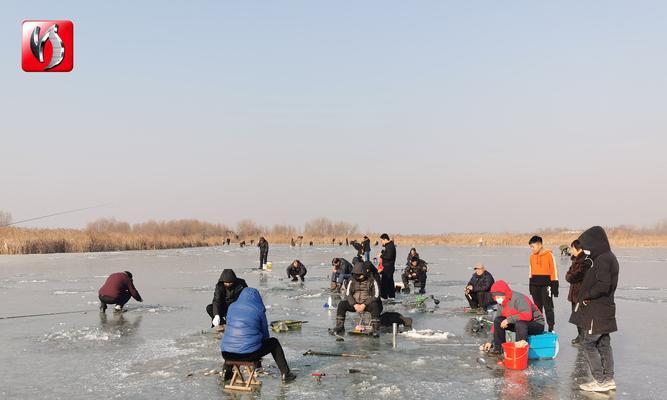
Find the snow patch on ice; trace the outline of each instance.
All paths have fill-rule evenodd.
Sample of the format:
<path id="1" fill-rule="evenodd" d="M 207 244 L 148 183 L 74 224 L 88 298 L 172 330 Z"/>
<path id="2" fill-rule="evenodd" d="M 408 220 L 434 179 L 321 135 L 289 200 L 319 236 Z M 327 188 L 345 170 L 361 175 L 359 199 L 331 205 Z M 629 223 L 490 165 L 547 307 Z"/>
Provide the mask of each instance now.
<path id="1" fill-rule="evenodd" d="M 445 331 L 428 329 L 422 330 L 413 330 L 415 329 L 409 331 L 400 333 L 401 336 L 412 339 L 419 339 L 423 340 L 436 341 L 447 340 L 451 336 L 455 336 L 450 333 Z"/>

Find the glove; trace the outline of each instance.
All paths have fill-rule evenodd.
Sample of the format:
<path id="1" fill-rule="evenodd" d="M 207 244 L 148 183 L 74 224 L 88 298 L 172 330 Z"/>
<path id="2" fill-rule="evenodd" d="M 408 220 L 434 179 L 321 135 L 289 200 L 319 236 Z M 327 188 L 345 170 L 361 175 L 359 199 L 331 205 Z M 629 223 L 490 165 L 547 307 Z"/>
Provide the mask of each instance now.
<path id="1" fill-rule="evenodd" d="M 550 285 L 551 289 L 551 294 L 552 292 L 553 297 L 558 297 L 559 293 L 559 283 L 556 279 L 556 281 L 552 281 Z"/>
<path id="2" fill-rule="evenodd" d="M 220 317 L 221 316 L 217 315 L 213 318 L 212 323 L 212 325 L 215 326 L 219 326 L 220 324 Z"/>

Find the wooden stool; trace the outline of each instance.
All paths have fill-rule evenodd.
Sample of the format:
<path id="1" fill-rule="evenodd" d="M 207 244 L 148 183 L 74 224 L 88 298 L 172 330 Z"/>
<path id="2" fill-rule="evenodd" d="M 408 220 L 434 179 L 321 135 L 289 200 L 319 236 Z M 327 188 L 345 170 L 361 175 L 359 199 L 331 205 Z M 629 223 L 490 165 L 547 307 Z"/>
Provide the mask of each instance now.
<path id="1" fill-rule="evenodd" d="M 257 369 L 261 367 L 261 359 L 256 361 L 245 361 L 225 360 L 223 369 L 225 370 L 229 367 L 231 367 L 233 372 L 232 378 L 229 384 L 225 385 L 224 389 L 249 392 L 258 388 L 261 384 L 261 382 L 257 380 Z M 245 377 L 241 367 L 245 367 L 247 373 L 247 377 Z"/>

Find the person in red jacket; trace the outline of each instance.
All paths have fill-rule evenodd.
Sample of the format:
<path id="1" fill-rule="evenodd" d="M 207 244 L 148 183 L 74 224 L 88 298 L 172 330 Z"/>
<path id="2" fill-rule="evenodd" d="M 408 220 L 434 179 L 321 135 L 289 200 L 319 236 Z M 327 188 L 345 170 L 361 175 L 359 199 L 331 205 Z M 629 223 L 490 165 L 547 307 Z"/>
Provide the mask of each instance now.
<path id="1" fill-rule="evenodd" d="M 488 342 L 484 345 L 484 349 L 494 354 L 501 354 L 502 350 L 502 343 L 505 343 L 506 330 L 512 331 L 516 333 L 516 341 L 527 340 L 528 335 L 534 335 L 544 333 L 544 318 L 542 314 L 536 306 L 527 295 L 512 291 L 506 282 L 499 280 L 492 285 L 491 290 L 491 295 L 499 305 L 492 330 L 493 336 L 493 345 Z"/>
<path id="2" fill-rule="evenodd" d="M 105 312 L 108 304 L 115 304 L 115 311 L 122 311 L 124 305 L 128 302 L 131 297 L 140 302 L 143 302 L 143 300 L 133 283 L 132 274 L 128 271 L 113 273 L 108 277 L 103 286 L 99 289 L 100 311 Z"/>

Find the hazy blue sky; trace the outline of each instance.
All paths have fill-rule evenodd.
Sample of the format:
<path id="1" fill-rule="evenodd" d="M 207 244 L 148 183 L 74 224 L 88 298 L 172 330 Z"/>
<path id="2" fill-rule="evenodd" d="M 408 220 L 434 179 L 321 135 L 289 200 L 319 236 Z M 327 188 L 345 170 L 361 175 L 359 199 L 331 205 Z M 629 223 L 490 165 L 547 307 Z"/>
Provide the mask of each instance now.
<path id="1" fill-rule="evenodd" d="M 196 218 L 232 224 L 248 216 L 263 224 L 288 223 L 298 225 L 319 215 L 358 223 L 362 229 L 395 232 L 424 232 L 526 230 L 550 226 L 584 227 L 593 224 L 650 224 L 667 217 L 667 1 L 452 1 L 276 2 L 65 1 L 4 1 L 0 13 L 0 209 L 11 211 L 16 219 L 108 202 L 112 206 L 39 222 L 40 226 L 81 226 L 97 217 L 112 216 L 133 222 L 151 219 Z M 75 31 L 75 70 L 68 74 L 31 74 L 20 71 L 20 22 L 25 19 L 72 19 Z"/>

